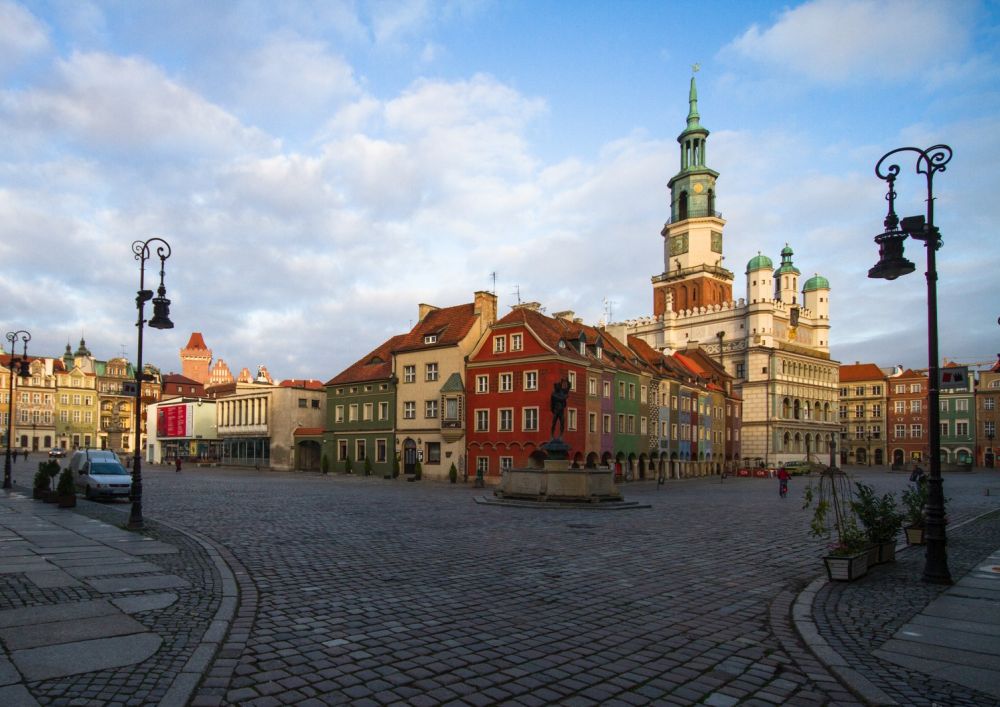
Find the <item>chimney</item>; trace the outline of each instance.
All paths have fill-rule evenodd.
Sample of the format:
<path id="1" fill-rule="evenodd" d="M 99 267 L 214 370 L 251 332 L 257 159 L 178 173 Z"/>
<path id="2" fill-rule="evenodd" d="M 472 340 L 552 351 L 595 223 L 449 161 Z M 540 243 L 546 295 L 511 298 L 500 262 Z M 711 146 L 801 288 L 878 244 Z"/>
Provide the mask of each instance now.
<path id="1" fill-rule="evenodd" d="M 496 322 L 497 316 L 497 299 L 496 295 L 487 291 L 475 291 L 474 312 L 480 319 L 480 328 L 485 329 L 491 326 Z"/>
<path id="2" fill-rule="evenodd" d="M 423 321 L 428 314 L 439 309 L 438 307 L 429 304 L 421 303 L 418 306 L 418 323 Z"/>
<path id="3" fill-rule="evenodd" d="M 540 302 L 524 302 L 516 305 L 512 305 L 511 310 L 524 309 L 538 312 L 541 308 Z"/>
<path id="4" fill-rule="evenodd" d="M 574 322 L 575 313 L 571 310 L 567 310 L 554 313 L 553 316 L 558 319 L 562 319 L 570 322 Z"/>

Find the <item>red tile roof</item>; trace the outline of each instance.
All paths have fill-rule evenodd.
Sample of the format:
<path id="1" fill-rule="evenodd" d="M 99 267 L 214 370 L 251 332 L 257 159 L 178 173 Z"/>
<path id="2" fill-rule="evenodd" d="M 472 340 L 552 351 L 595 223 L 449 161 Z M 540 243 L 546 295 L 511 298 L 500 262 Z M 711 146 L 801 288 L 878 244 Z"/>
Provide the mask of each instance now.
<path id="1" fill-rule="evenodd" d="M 197 381 L 179 374 L 171 373 L 162 377 L 162 385 L 173 384 L 201 386 L 204 385 L 198 381 Z"/>
<path id="2" fill-rule="evenodd" d="M 206 349 L 208 348 L 200 332 L 193 332 L 190 337 L 188 342 L 185 348 L 190 349 Z"/>
<path id="3" fill-rule="evenodd" d="M 468 333 L 476 321 L 475 308 L 474 303 L 460 305 L 432 310 L 408 333 L 403 335 L 393 350 L 398 352 L 454 345 L 463 339 Z M 425 338 L 429 335 L 437 335 L 437 340 L 433 343 L 425 343 Z"/>
<path id="4" fill-rule="evenodd" d="M 871 363 L 842 365 L 839 368 L 840 375 L 839 382 L 852 382 L 878 380 L 884 379 L 886 376 L 877 365 Z"/>
<path id="5" fill-rule="evenodd" d="M 312 390 L 324 390 L 324 385 L 321 381 L 313 379 L 288 379 L 280 382 L 279 387 L 298 388 Z"/>
<path id="6" fill-rule="evenodd" d="M 392 353 L 399 344 L 406 339 L 408 335 L 396 335 L 388 340 L 343 371 L 326 382 L 327 386 L 386 379 L 392 375 Z"/>

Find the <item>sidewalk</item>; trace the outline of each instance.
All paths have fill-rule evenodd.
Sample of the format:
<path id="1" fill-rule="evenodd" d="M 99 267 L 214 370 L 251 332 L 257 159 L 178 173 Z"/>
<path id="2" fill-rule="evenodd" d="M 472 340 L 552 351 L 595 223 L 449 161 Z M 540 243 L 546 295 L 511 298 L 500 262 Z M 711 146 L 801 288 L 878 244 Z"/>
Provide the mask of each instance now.
<path id="1" fill-rule="evenodd" d="M 106 516 L 107 522 L 34 500 L 16 491 L 0 494 L 0 642 L 5 650 L 0 656 L 0 705 L 36 705 L 38 700 L 74 700 L 74 705 L 137 702 L 173 705 L 186 705 L 226 634 L 235 606 L 235 585 L 227 567 L 210 547 L 185 534 L 162 528 L 141 534 L 116 527 L 127 517 L 116 509 L 88 503 L 90 513 Z"/>
<path id="2" fill-rule="evenodd" d="M 897 563 L 872 568 L 864 579 L 852 583 L 828 582 L 825 577 L 813 581 L 799 596 L 793 608 L 793 620 L 800 635 L 821 662 L 868 704 L 887 705 L 969 705 L 1000 704 L 1000 527 L 1000 513 L 994 511 L 948 531 L 948 557 L 953 586 L 926 585 L 920 579 L 924 562 L 924 547 L 897 548 Z"/>

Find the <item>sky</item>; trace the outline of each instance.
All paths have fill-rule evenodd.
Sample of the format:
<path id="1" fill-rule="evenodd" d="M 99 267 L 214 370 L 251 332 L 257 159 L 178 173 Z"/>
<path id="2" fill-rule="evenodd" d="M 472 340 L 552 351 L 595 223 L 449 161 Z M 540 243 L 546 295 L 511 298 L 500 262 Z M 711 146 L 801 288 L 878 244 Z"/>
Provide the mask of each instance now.
<path id="1" fill-rule="evenodd" d="M 873 172 L 879 157 L 896 147 L 950 144 L 954 157 L 934 179 L 935 217 L 944 245 L 937 251 L 940 355 L 961 362 L 992 361 L 1000 350 L 1000 248 L 996 234 L 1000 216 L 1000 4 L 991 0 L 813 0 L 805 2 L 475 0 L 346 2 L 0 0 L 0 331 L 29 330 L 29 354 L 59 356 L 83 337 L 96 358 L 136 357 L 136 292 L 141 271 L 131 243 L 161 237 L 171 248 L 163 269 L 173 330 L 144 329 L 144 361 L 179 373 L 179 351 L 196 330 L 235 373 L 265 364 L 273 377 L 328 380 L 386 339 L 415 325 L 420 302 L 442 307 L 471 302 L 477 289 L 496 292 L 501 316 L 519 301 L 537 301 L 550 313 L 571 309 L 588 323 L 628 320 L 652 313 L 652 277 L 664 271 L 661 230 L 669 215 L 668 180 L 680 169 L 677 136 L 685 126 L 689 82 L 696 63 L 700 121 L 708 130 L 707 165 L 719 172 L 716 207 L 724 214 L 724 265 L 735 273 L 734 297 L 745 296 L 745 263 L 760 251 L 777 263 L 787 242 L 804 279 L 818 272 L 831 282 L 831 353 L 838 361 L 927 366 L 927 296 L 924 246 L 908 239 L 906 253 L 917 271 L 892 282 L 868 279 L 885 217 L 885 185 Z M 925 213 L 926 182 L 906 156 L 896 186 L 899 216 Z M 154 252 L 145 269 L 146 287 L 156 288 L 160 264 Z"/>

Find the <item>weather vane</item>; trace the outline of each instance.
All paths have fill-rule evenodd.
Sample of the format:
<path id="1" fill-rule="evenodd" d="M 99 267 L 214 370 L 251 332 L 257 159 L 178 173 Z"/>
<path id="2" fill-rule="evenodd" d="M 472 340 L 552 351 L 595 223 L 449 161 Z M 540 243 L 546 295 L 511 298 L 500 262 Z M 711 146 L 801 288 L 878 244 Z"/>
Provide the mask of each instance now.
<path id="1" fill-rule="evenodd" d="M 697 73 L 700 69 L 700 63 L 693 63 L 691 67 L 693 73 Z"/>

